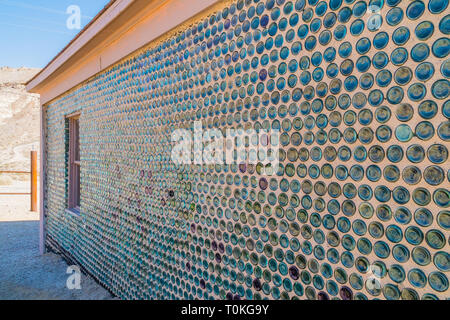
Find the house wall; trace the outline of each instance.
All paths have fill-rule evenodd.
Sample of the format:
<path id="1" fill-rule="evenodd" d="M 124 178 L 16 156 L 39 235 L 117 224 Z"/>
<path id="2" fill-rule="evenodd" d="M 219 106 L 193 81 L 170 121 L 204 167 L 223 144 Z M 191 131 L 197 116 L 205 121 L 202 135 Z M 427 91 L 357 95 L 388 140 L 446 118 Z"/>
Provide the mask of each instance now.
<path id="1" fill-rule="evenodd" d="M 441 1 L 424 2 L 423 10 L 418 2 L 386 0 L 381 10 L 382 26 L 373 25 L 377 15 L 363 10 L 368 1 L 261 1 L 242 1 L 218 3 L 209 13 L 170 33 L 45 105 L 46 177 L 45 197 L 47 246 L 60 246 L 117 296 L 130 299 L 257 298 L 285 299 L 448 298 L 449 210 L 449 113 L 448 10 L 432 13 Z M 271 177 L 258 165 L 175 165 L 171 158 L 173 131 L 180 128 L 192 129 L 195 120 L 201 120 L 204 128 L 281 128 L 280 169 Z M 81 109 L 81 215 L 67 213 L 67 145 L 65 116 Z M 422 21 L 429 21 L 435 29 L 425 40 L 426 28 L 415 28 Z M 303 36 L 304 27 L 313 28 L 320 20 L 322 27 Z M 365 25 L 360 34 L 352 34 L 360 20 Z M 392 145 L 397 145 L 404 155 L 396 159 Z M 343 42 L 353 47 L 348 56 L 344 55 Z M 371 61 L 366 71 L 361 56 L 367 56 Z M 386 33 L 389 43 L 382 45 L 382 32 Z M 345 20 L 346 7 L 354 10 Z M 406 51 L 406 61 L 397 59 Z M 401 10 L 403 19 L 394 19 Z M 371 44 L 365 49 L 364 39 Z M 390 111 L 390 119 L 382 117 Z"/>

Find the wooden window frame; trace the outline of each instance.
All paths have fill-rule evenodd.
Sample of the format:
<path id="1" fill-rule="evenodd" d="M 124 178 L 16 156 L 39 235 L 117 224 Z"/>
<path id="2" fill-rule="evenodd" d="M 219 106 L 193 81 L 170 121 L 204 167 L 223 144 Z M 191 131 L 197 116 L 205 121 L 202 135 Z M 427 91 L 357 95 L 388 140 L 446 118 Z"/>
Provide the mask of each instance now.
<path id="1" fill-rule="evenodd" d="M 80 143 L 79 138 L 80 122 L 79 122 L 81 113 L 77 112 L 66 117 L 68 121 L 68 127 L 69 133 L 68 137 L 69 139 L 68 172 L 68 210 L 72 211 L 79 214 L 80 210 L 81 188 L 80 184 L 81 162 L 79 158 L 80 154 Z M 78 160 L 76 158 L 77 144 L 78 146 Z M 78 136 L 77 133 L 77 128 L 78 130 Z"/>

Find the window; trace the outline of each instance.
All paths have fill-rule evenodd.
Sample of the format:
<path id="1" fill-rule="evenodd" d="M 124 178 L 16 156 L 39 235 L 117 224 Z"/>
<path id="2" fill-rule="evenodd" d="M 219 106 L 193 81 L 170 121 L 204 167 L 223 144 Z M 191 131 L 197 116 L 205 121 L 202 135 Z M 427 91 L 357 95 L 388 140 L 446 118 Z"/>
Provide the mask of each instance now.
<path id="1" fill-rule="evenodd" d="M 79 121 L 80 115 L 76 114 L 68 117 L 69 141 L 68 169 L 68 208 L 74 211 L 79 212 L 80 208 L 80 154 L 79 131 Z"/>

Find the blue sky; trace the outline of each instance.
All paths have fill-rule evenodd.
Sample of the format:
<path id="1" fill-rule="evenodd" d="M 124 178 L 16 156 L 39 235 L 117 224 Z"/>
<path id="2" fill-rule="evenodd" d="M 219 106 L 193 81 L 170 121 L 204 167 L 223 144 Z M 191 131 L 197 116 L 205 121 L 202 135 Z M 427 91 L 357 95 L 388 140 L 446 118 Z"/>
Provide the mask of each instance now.
<path id="1" fill-rule="evenodd" d="M 75 29 L 69 29 L 66 23 L 70 15 L 66 13 L 68 7 L 72 5 L 79 6 L 81 13 L 81 27 L 84 27 L 110 0 L 0 0 L 0 66 L 19 67 L 31 67 L 42 68 L 80 31 Z"/>

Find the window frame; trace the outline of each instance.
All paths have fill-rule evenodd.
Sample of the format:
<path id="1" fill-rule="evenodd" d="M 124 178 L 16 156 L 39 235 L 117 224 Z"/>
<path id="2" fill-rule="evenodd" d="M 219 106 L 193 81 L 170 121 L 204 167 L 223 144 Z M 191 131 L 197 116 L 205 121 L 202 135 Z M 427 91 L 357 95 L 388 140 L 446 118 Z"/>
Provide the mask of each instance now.
<path id="1" fill-rule="evenodd" d="M 78 214 L 80 213 L 81 189 L 81 184 L 80 177 L 81 171 L 80 150 L 79 132 L 80 130 L 80 120 L 81 112 L 76 112 L 65 117 L 68 122 L 68 128 L 69 132 L 68 137 L 68 148 L 69 146 L 67 163 L 68 169 L 68 190 L 67 209 L 72 212 Z M 77 157 L 77 146 L 78 148 L 78 160 Z"/>

